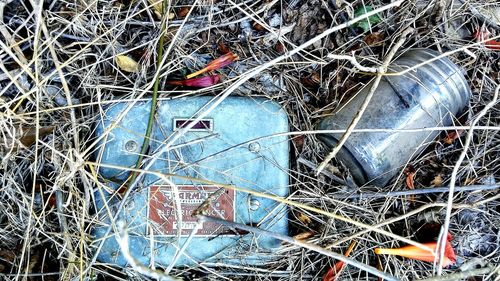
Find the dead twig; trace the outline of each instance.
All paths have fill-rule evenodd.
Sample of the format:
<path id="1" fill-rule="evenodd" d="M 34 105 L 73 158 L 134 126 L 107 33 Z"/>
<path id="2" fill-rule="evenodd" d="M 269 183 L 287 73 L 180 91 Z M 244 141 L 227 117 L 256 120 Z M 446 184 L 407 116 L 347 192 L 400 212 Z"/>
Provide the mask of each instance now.
<path id="1" fill-rule="evenodd" d="M 446 211 L 446 216 L 442 228 L 439 241 L 440 246 L 439 249 L 439 260 L 437 266 L 437 272 L 440 276 L 442 272 L 442 266 L 444 258 L 445 250 L 445 245 L 451 217 L 452 205 L 453 205 L 455 188 L 457 177 L 457 175 L 462 163 L 466 156 L 474 135 L 474 128 L 483 116 L 485 116 L 488 111 L 496 105 L 499 96 L 500 88 L 500 83 L 496 88 L 492 100 L 481 110 L 477 116 L 473 121 L 470 126 L 470 130 L 468 131 L 466 140 L 459 158 L 454 166 L 451 176 L 450 181 L 448 199 Z"/>
<path id="2" fill-rule="evenodd" d="M 177 131 L 162 148 L 157 151 L 143 170 L 148 170 L 154 164 L 158 157 L 170 149 L 171 146 L 197 123 L 211 112 L 227 97 L 231 94 L 243 84 L 256 75 L 282 61 L 300 52 L 318 41 L 335 32 L 343 29 L 354 24 L 355 23 L 386 10 L 400 5 L 403 1 L 399 0 L 364 14 L 354 19 L 326 30 L 303 44 L 280 56 L 253 69 L 242 74 L 240 78 L 230 86 L 223 91 L 220 96 L 205 108 L 201 109 L 201 113 L 191 122 L 181 130 Z M 139 174 L 137 179 L 132 183 L 128 190 L 132 190 L 134 186 L 135 186 L 143 175 Z"/>
<path id="3" fill-rule="evenodd" d="M 425 188 L 419 189 L 403 190 L 388 192 L 364 192 L 360 194 L 344 195 L 334 196 L 334 198 L 339 199 L 358 199 L 362 200 L 365 199 L 372 199 L 388 197 L 392 197 L 412 195 L 416 195 L 436 193 L 443 193 L 449 191 L 449 187 L 435 187 L 433 188 Z M 500 189 L 500 185 L 472 185 L 468 186 L 460 186 L 455 188 L 455 191 L 459 192 L 472 191 L 482 191 L 495 190 Z"/>
<path id="4" fill-rule="evenodd" d="M 462 280 L 466 280 L 471 277 L 476 276 L 486 275 L 489 274 L 495 270 L 496 269 L 492 266 L 482 268 L 469 270 L 469 271 L 454 273 L 442 276 L 436 276 L 424 279 L 421 280 L 425 281 L 445 281 Z M 498 265 L 497 268 L 498 270 Z"/>
<path id="5" fill-rule="evenodd" d="M 118 231 L 115 235 L 116 241 L 118 242 L 121 251 L 124 257 L 133 269 L 139 273 L 149 277 L 154 278 L 160 281 L 178 281 L 182 279 L 172 277 L 159 270 L 154 270 L 147 267 L 142 264 L 133 257 L 129 250 L 129 238 L 128 233 L 126 229 L 126 223 L 123 221 L 117 221 L 116 223 Z"/>
<path id="6" fill-rule="evenodd" d="M 368 67 L 364 66 L 359 63 L 354 56 L 344 55 L 328 54 L 327 57 L 336 60 L 347 60 L 359 71 L 372 73 L 383 72 L 382 68 Z"/>
<path id="7" fill-rule="evenodd" d="M 164 180 L 170 177 L 188 180 L 204 184 L 219 186 L 223 188 L 253 195 L 263 198 L 270 199 L 280 203 L 304 209 L 313 212 L 338 220 L 364 228 L 366 232 L 373 231 L 418 247 L 424 250 L 430 251 L 431 249 L 428 247 L 412 240 L 379 228 L 371 226 L 353 219 L 335 214 L 321 209 L 298 202 L 270 194 L 264 193 L 257 191 L 223 183 L 219 183 L 208 180 L 175 174 L 169 174 L 146 170 L 142 170 L 144 173 L 154 175 Z M 134 172 L 141 171 L 141 170 L 127 167 L 86 161 L 85 164 L 100 167 L 110 168 Z M 114 213 L 117 218 L 118 211 Z M 109 232 L 112 225 L 108 229 Z"/>
<path id="8" fill-rule="evenodd" d="M 204 221 L 217 223 L 221 225 L 233 228 L 239 229 L 250 232 L 260 235 L 272 237 L 277 239 L 300 247 L 305 248 L 330 257 L 373 274 L 386 280 L 396 280 L 398 279 L 392 276 L 380 271 L 373 267 L 359 262 L 355 260 L 344 255 L 327 250 L 319 246 L 299 240 L 294 239 L 294 238 L 277 233 L 250 226 L 213 217 L 209 216 L 201 215 L 197 215 L 198 219 L 202 222 Z"/>

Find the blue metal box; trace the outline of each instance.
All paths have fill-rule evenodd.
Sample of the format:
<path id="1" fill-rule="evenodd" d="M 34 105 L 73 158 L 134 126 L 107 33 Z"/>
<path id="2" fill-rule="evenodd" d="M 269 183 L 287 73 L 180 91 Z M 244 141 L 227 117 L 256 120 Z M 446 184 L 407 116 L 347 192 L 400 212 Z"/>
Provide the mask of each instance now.
<path id="1" fill-rule="evenodd" d="M 155 263 L 169 266 L 175 253 L 184 243 L 196 224 L 196 219 L 190 215 L 207 197 L 220 188 L 212 185 L 202 185 L 194 179 L 202 179 L 236 186 L 282 197 L 287 196 L 289 191 L 288 177 L 289 149 L 287 137 L 272 135 L 288 131 L 287 116 L 280 106 L 270 100 L 239 97 L 228 97 L 215 109 L 178 140 L 170 150 L 159 157 L 150 170 L 159 172 L 184 176 L 180 178 L 174 176 L 169 178 L 177 187 L 178 193 L 173 193 L 170 186 L 159 178 L 150 174 L 144 177 L 143 184 L 134 191 L 121 212 L 120 219 L 126 221 L 130 242 L 129 246 L 131 254 L 144 265 L 149 265 L 153 256 Z M 176 266 L 190 266 L 199 263 L 215 263 L 259 265 L 271 259 L 274 251 L 281 244 L 277 239 L 251 234 L 243 234 L 209 223 L 205 223 L 197 232 L 182 256 L 177 261 Z M 149 101 L 136 103 L 120 120 L 116 120 L 130 104 L 122 102 L 106 107 L 104 119 L 97 125 L 96 132 L 98 136 L 106 135 L 97 154 L 99 163 L 128 167 L 133 167 L 136 163 L 147 125 L 151 105 Z M 227 190 L 208 210 L 211 215 L 244 224 L 249 224 L 282 234 L 288 234 L 287 208 L 272 200 L 252 196 L 246 193 Z M 150 151 L 158 151 L 174 132 L 187 124 L 210 101 L 212 97 L 190 97 L 160 100 L 153 129 Z M 113 216 L 120 200 L 104 189 L 95 193 L 99 223 L 93 226 L 93 234 L 96 247 L 105 238 L 104 245 L 99 253 L 98 261 L 125 266 L 126 262 L 113 235 L 104 237 L 109 225 L 108 211 L 103 207 L 106 200 Z M 110 180 L 106 185 L 115 190 L 130 174 L 124 170 L 101 167 L 98 172 L 105 179 Z M 182 225 L 176 219 L 175 194 L 181 205 Z M 104 199 L 98 194 L 106 194 Z"/>

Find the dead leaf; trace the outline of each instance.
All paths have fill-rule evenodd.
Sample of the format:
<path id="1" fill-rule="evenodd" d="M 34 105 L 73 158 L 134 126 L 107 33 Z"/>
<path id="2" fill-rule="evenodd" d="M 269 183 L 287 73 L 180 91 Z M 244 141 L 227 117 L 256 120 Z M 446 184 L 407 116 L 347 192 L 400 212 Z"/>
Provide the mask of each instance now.
<path id="1" fill-rule="evenodd" d="M 325 171 L 326 170 L 333 174 L 337 176 L 342 177 L 342 173 L 338 167 L 336 166 L 334 166 L 330 164 L 329 164 L 325 167 Z"/>
<path id="2" fill-rule="evenodd" d="M 44 207 L 48 210 L 56 207 L 57 203 L 56 194 L 53 192 L 48 192 L 47 188 L 44 184 L 40 183 L 36 183 L 34 187 L 34 190 L 40 194 L 40 195 L 44 200 Z"/>
<path id="3" fill-rule="evenodd" d="M 314 81 L 318 84 L 319 84 L 321 80 L 321 76 L 319 75 L 320 74 L 316 72 L 311 75 L 311 79 Z"/>
<path id="4" fill-rule="evenodd" d="M 449 145 L 452 144 L 455 140 L 459 138 L 464 131 L 465 130 L 458 130 L 448 133 L 447 135 L 443 140 L 444 143 Z"/>
<path id="5" fill-rule="evenodd" d="M 404 173 L 406 176 L 406 184 L 409 189 L 414 189 L 414 178 L 416 173 L 416 169 L 411 165 L 409 165 L 405 168 Z"/>
<path id="6" fill-rule="evenodd" d="M 470 185 L 475 184 L 477 179 L 475 178 L 466 178 L 464 182 L 464 185 Z"/>
<path id="7" fill-rule="evenodd" d="M 298 136 L 293 138 L 292 140 L 296 147 L 299 152 L 303 150 L 305 137 L 303 136 L 305 135 L 300 135 Z"/>
<path id="8" fill-rule="evenodd" d="M 183 18 L 186 17 L 190 10 L 190 7 L 181 7 L 183 8 L 179 8 L 177 13 L 179 18 Z"/>
<path id="9" fill-rule="evenodd" d="M 4 141 L 0 145 L 0 155 L 5 151 L 11 151 L 13 152 L 18 150 L 20 146 L 19 142 L 24 146 L 28 147 L 35 143 L 36 139 L 36 128 L 26 127 L 20 127 L 19 132 L 15 135 L 15 139 L 12 139 L 8 133 L 2 134 L 0 131 L 0 136 L 4 136 Z M 55 127 L 51 126 L 43 127 L 39 128 L 39 139 L 53 132 Z"/>
<path id="10" fill-rule="evenodd" d="M 22 144 L 27 147 L 31 146 L 36 140 L 36 128 L 30 128 L 23 132 L 23 133 L 20 139 L 19 139 Z M 39 128 L 38 134 L 40 138 L 53 132 L 54 128 L 53 126 L 49 126 L 47 127 L 43 127 Z"/>
<path id="11" fill-rule="evenodd" d="M 35 267 L 39 264 L 41 260 L 40 256 L 40 252 L 38 251 L 32 251 L 31 253 L 27 270 L 28 273 L 31 273 L 35 272 Z"/>
<path id="12" fill-rule="evenodd" d="M 163 7 L 163 1 L 165 0 L 148 0 L 149 3 L 153 9 L 154 13 L 155 13 L 156 17 L 161 19 L 163 14 L 164 14 Z M 171 12 L 169 12 L 168 15 L 168 19 L 171 20 L 175 18 L 175 14 Z"/>
<path id="13" fill-rule="evenodd" d="M 414 167 L 410 165 L 405 169 L 406 180 L 405 178 L 405 180 L 406 186 L 410 189 L 415 189 L 414 182 L 414 178 L 416 174 L 416 171 Z M 409 200 L 413 202 L 415 199 L 415 195 L 410 195 Z"/>
<path id="14" fill-rule="evenodd" d="M 161 4 L 157 4 L 153 5 L 153 10 L 155 14 L 158 18 L 161 18 L 163 8 L 162 10 L 162 8 Z M 154 0 L 152 1 L 148 1 L 151 2 L 155 2 Z M 160 6 L 160 7 L 157 6 L 161 5 Z"/>
<path id="15" fill-rule="evenodd" d="M 381 271 L 384 271 L 383 266 L 381 261 L 380 256 L 377 255 L 377 269 Z M 377 280 L 379 281 L 383 281 L 383 278 L 380 277 L 379 276 Z"/>
<path id="16" fill-rule="evenodd" d="M 321 78 L 319 74 L 317 73 L 312 73 L 310 76 L 306 77 L 302 77 L 301 80 L 302 84 L 303 84 L 307 87 L 318 87 L 321 80 Z"/>
<path id="17" fill-rule="evenodd" d="M 303 232 L 294 236 L 293 238 L 297 240 L 304 240 L 312 237 L 313 235 L 314 237 L 315 232 L 313 231 L 305 231 L 307 232 Z"/>
<path id="18" fill-rule="evenodd" d="M 312 222 L 311 218 L 310 218 L 305 214 L 303 213 L 299 213 L 297 218 L 298 218 L 299 221 L 306 225 L 310 224 Z"/>
<path id="19" fill-rule="evenodd" d="M 4 249 L 0 250 L 0 258 L 10 263 L 14 261 L 16 257 L 16 255 L 14 251 L 8 250 L 2 250 Z"/>
<path id="20" fill-rule="evenodd" d="M 195 78 L 188 79 L 182 80 L 172 80 L 165 82 L 170 85 L 183 86 L 201 88 L 209 87 L 215 85 L 220 82 L 220 76 L 216 74 L 217 75 L 212 75 Z"/>
<path id="21" fill-rule="evenodd" d="M 190 79 L 206 72 L 216 70 L 226 66 L 229 65 L 240 58 L 235 54 L 231 52 L 229 52 L 207 64 L 207 66 L 200 70 L 190 74 L 185 77 L 188 79 Z"/>
<path id="22" fill-rule="evenodd" d="M 373 32 L 375 33 L 368 34 L 364 39 L 365 43 L 369 46 L 373 46 L 380 45 L 383 41 L 385 38 L 384 34 L 381 32 Z"/>
<path id="23" fill-rule="evenodd" d="M 56 207 L 57 206 L 57 202 L 56 195 L 53 193 L 49 195 L 47 204 L 46 206 L 51 209 Z"/>
<path id="24" fill-rule="evenodd" d="M 492 39 L 488 40 L 489 39 L 491 34 L 488 29 L 484 26 L 481 26 L 473 35 L 477 42 L 481 42 L 484 41 L 485 47 L 494 50 L 500 50 L 500 41 L 490 40 Z"/>
<path id="25" fill-rule="evenodd" d="M 431 181 L 431 185 L 437 187 L 441 186 L 443 182 L 442 176 L 439 174 Z"/>
<path id="26" fill-rule="evenodd" d="M 284 53 L 284 46 L 281 42 L 277 42 L 275 46 L 275 50 L 280 54 Z"/>
<path id="27" fill-rule="evenodd" d="M 130 72 L 132 73 L 138 71 L 139 67 L 138 63 L 133 59 L 125 55 L 118 55 L 116 58 L 116 60 L 118 67 L 122 70 L 126 72 Z"/>
<path id="28" fill-rule="evenodd" d="M 406 177 L 406 184 L 409 189 L 415 189 L 414 184 L 414 179 L 415 173 L 413 172 L 409 173 L 408 173 Z"/>
<path id="29" fill-rule="evenodd" d="M 226 45 L 224 42 L 219 42 L 218 45 L 218 49 L 220 53 L 225 54 L 229 53 L 230 51 L 230 50 Z"/>
<path id="30" fill-rule="evenodd" d="M 163 0 L 148 0 L 148 1 L 152 7 L 154 11 L 156 16 L 160 19 L 163 13 Z"/>
<path id="31" fill-rule="evenodd" d="M 256 22 L 253 23 L 253 28 L 258 31 L 264 31 L 265 29 L 262 25 Z"/>

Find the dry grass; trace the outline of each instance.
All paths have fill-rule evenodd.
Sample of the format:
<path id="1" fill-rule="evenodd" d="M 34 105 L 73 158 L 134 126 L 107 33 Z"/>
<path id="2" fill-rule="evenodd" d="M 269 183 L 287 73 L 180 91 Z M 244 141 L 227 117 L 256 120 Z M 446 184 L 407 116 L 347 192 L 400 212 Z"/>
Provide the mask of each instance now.
<path id="1" fill-rule="evenodd" d="M 500 2 L 475 0 L 405 1 L 401 6 L 381 12 L 383 22 L 373 27 L 373 35 L 367 38 L 351 27 L 340 28 L 341 24 L 352 18 L 352 9 L 364 3 L 379 7 L 386 5 L 379 0 L 354 2 L 317 0 L 303 1 L 169 1 L 165 33 L 160 34 L 160 21 L 149 0 L 100 1 L 96 0 L 54 1 L 18 0 L 0 0 L 1 35 L 0 50 L 0 280 L 72 280 L 150 280 L 130 268 L 114 268 L 93 262 L 94 250 L 89 228 L 95 223 L 93 193 L 104 182 L 86 161 L 94 161 L 99 142 L 94 133 L 95 123 L 103 119 L 105 106 L 118 100 L 134 103 L 151 95 L 154 81 L 159 76 L 159 97 L 229 94 L 255 97 L 263 96 L 280 103 L 289 115 L 292 148 L 290 200 L 294 202 L 290 219 L 293 235 L 309 231 L 314 234 L 306 241 L 341 254 L 354 238 L 359 242 L 351 257 L 362 263 L 371 265 L 402 280 L 412 280 L 434 276 L 438 270 L 428 263 L 391 257 L 375 257 L 372 248 L 402 246 L 401 237 L 419 242 L 417 231 L 426 222 L 447 223 L 459 258 L 457 266 L 443 271 L 444 275 L 500 263 L 500 209 L 498 189 L 480 190 L 500 182 L 500 109 L 497 102 L 481 117 L 480 112 L 492 101 L 500 80 L 500 52 L 487 49 L 472 38 L 472 33 L 486 22 L 493 36 L 500 35 L 499 23 L 489 20 L 484 8 L 500 6 Z M 331 55 L 349 55 L 355 49 L 357 62 L 364 66 L 379 67 L 394 43 L 408 27 L 414 28 L 398 52 L 415 47 L 432 48 L 443 53 L 462 48 L 467 51 L 453 52 L 449 57 L 462 68 L 473 92 L 469 107 L 456 126 L 468 126 L 480 116 L 462 161 L 458 161 L 469 130 L 451 144 L 444 144 L 445 132 L 411 163 L 416 172 L 415 187 L 421 189 L 435 185 L 450 186 L 452 177 L 457 188 L 449 204 L 447 193 L 359 198 L 345 197 L 353 192 L 383 192 L 407 189 L 403 170 L 398 178 L 384 189 L 368 186 L 355 190 L 347 184 L 338 183 L 339 178 L 350 180 L 342 164 L 332 161 L 318 177 L 312 167 L 321 163 L 330 150 L 315 138 L 315 125 L 360 89 L 372 76 L 357 73 L 348 60 L 333 60 Z M 205 266 L 186 270 L 174 268 L 170 275 L 186 278 L 253 280 L 318 280 L 334 262 L 331 258 L 301 246 L 286 244 L 277 252 L 282 258 L 263 267 Z M 226 47 L 240 56 L 240 61 L 216 72 L 222 76 L 222 84 L 195 91 L 167 86 L 165 82 L 196 70 L 221 54 Z M 115 57 L 124 53 L 139 62 L 139 70 L 133 74 L 117 68 Z M 359 268 L 348 266 L 341 275 L 342 280 L 377 279 Z M 157 48 L 160 36 L 165 37 L 164 58 L 158 69 Z M 478 191 L 460 191 L 458 186 L 479 185 Z M 498 277 L 498 266 L 496 275 L 480 273 L 483 279 Z M 302 205 L 313 206 L 324 213 L 308 209 Z M 333 215 L 345 217 L 345 221 L 333 219 Z M 445 220 L 447 210 L 451 211 L 450 221 Z M 312 221 L 298 219 L 301 213 Z"/>

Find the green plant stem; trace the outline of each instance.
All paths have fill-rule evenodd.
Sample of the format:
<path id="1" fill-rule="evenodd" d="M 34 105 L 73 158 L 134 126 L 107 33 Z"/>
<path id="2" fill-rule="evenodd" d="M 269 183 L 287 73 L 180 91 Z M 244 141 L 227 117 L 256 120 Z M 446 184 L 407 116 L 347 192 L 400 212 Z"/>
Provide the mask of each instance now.
<path id="1" fill-rule="evenodd" d="M 149 147 L 151 134 L 155 116 L 157 105 L 157 99 L 160 80 L 160 75 L 158 75 L 155 80 L 153 87 L 153 91 L 152 95 L 151 106 L 148 122 L 144 138 L 139 156 L 135 166 L 136 169 L 140 169 L 144 157 Z M 164 38 L 163 34 L 166 28 L 165 13 L 166 15 L 166 8 L 168 0 L 163 0 L 163 11 L 161 27 L 160 36 L 158 48 L 157 71 L 160 71 L 161 65 L 163 58 L 163 52 Z M 133 183 L 136 179 L 138 174 L 137 172 L 133 172 L 129 181 L 129 183 Z"/>

